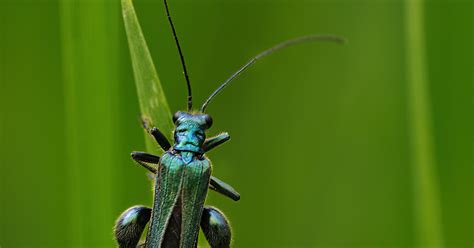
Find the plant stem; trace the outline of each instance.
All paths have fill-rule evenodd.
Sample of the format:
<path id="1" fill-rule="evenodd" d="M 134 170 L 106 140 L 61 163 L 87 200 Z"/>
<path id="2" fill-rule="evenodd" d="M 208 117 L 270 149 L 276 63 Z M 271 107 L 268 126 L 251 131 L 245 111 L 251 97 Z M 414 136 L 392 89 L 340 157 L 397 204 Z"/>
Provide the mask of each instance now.
<path id="1" fill-rule="evenodd" d="M 411 140 L 413 172 L 414 198 L 414 206 L 418 247 L 424 247 L 439 248 L 443 247 L 443 241 L 440 217 L 441 213 L 438 191 L 438 184 L 436 172 L 436 165 L 433 152 L 433 143 L 430 102 L 426 70 L 423 21 L 424 17 L 423 1 L 419 0 L 407 0 L 405 5 L 406 25 L 407 34 L 406 38 L 407 52 L 408 98 L 408 105 L 410 113 L 409 123 L 411 132 Z"/>

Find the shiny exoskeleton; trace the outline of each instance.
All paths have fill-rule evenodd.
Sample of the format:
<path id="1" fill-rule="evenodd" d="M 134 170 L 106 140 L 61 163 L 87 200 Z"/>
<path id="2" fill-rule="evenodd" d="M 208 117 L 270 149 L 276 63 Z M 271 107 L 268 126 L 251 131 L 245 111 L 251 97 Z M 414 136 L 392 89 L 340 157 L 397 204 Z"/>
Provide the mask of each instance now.
<path id="1" fill-rule="evenodd" d="M 174 133 L 174 145 L 172 146 L 158 129 L 154 128 L 148 130 L 165 152 L 162 157 L 142 152 L 132 152 L 132 158 L 154 174 L 155 183 L 153 209 L 142 206 L 137 206 L 127 209 L 117 220 L 115 228 L 115 236 L 120 247 L 125 248 L 136 247 L 146 224 L 151 220 L 144 246 L 152 248 L 158 247 L 181 248 L 196 247 L 199 229 L 201 227 L 211 247 L 216 248 L 230 247 L 231 231 L 229 223 L 223 213 L 216 208 L 204 205 L 209 187 L 235 200 L 239 200 L 240 196 L 232 187 L 211 176 L 211 162 L 205 157 L 204 153 L 230 139 L 226 132 L 206 140 L 205 132 L 212 124 L 212 119 L 208 114 L 177 112 L 173 118 L 176 127 Z"/>

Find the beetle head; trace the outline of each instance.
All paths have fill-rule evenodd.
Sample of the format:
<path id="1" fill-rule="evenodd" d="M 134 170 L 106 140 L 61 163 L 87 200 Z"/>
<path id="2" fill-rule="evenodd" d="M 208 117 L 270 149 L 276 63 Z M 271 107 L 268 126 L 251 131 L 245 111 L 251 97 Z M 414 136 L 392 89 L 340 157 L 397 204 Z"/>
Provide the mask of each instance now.
<path id="1" fill-rule="evenodd" d="M 179 111 L 174 114 L 173 119 L 176 127 L 174 133 L 174 149 L 178 151 L 186 151 L 198 153 L 203 153 L 202 146 L 206 138 L 205 130 L 210 128 L 212 124 L 212 119 L 210 115 L 201 113 L 195 114 L 184 112 Z"/>

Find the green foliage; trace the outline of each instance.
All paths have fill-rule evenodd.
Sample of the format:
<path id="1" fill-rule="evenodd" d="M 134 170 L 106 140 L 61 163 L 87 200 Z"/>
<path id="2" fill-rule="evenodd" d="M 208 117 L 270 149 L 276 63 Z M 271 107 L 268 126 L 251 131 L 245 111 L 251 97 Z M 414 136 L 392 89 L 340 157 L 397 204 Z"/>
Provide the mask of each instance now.
<path id="1" fill-rule="evenodd" d="M 472 1 L 422 1 L 414 10 L 411 1 L 312 1 L 170 0 L 170 5 L 191 77 L 196 107 L 225 79 L 252 56 L 279 41 L 310 33 L 334 33 L 348 38 L 351 42 L 343 47 L 319 43 L 293 47 L 258 63 L 238 79 L 212 103 L 208 110 L 215 120 L 210 134 L 227 131 L 233 140 L 209 153 L 214 175 L 234 186 L 243 198 L 237 203 L 211 192 L 206 204 L 215 205 L 225 213 L 233 227 L 233 247 L 419 247 L 424 242 L 434 244 L 441 239 L 444 247 L 470 247 L 473 243 L 474 134 L 472 57 L 474 46 Z M 0 247 L 114 247 L 112 225 L 121 212 L 135 204 L 151 206 L 151 191 L 144 170 L 130 161 L 130 151 L 146 149 L 138 119 L 140 112 L 120 1 L 94 0 L 7 1 L 0 8 Z M 185 89 L 178 57 L 161 1 L 134 0 L 134 5 L 140 17 L 140 22 L 171 110 L 178 110 L 185 103 Z M 149 116 L 162 129 L 168 129 L 158 117 Z M 152 63 L 145 56 L 135 63 Z M 162 111 L 165 123 L 171 118 Z"/>
<path id="2" fill-rule="evenodd" d="M 132 0 L 122 0 L 122 12 L 126 31 L 135 78 L 142 117 L 145 121 L 149 122 L 150 127 L 157 126 L 171 141 L 173 124 L 171 118 L 171 113 L 164 93 L 150 54 L 146 41 L 144 37 L 133 5 Z M 155 145 L 147 142 L 148 150 L 154 150 Z"/>
<path id="3" fill-rule="evenodd" d="M 438 179 L 434 154 L 433 150 L 434 144 L 432 135 L 433 129 L 431 107 L 428 90 L 425 48 L 424 29 L 424 9 L 421 1 L 408 0 L 406 3 L 406 28 L 407 32 L 406 39 L 407 67 L 408 91 L 409 121 L 411 135 L 412 163 L 413 169 L 414 205 L 417 240 L 417 244 L 423 247 L 439 248 L 443 247 L 443 235 L 441 225 L 441 216 Z"/>

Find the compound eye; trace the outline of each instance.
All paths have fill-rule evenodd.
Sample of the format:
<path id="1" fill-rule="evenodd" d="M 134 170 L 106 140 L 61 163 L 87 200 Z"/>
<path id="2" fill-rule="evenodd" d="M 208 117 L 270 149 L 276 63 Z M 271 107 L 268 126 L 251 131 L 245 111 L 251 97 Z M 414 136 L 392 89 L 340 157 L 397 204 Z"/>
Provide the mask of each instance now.
<path id="1" fill-rule="evenodd" d="M 176 125 L 177 123 L 177 122 L 180 116 L 181 116 L 181 112 L 179 111 L 177 112 L 173 115 L 173 121 Z"/>
<path id="2" fill-rule="evenodd" d="M 213 120 L 211 116 L 207 114 L 204 116 L 204 119 L 206 123 L 206 127 L 209 128 L 212 126 L 213 122 Z"/>

